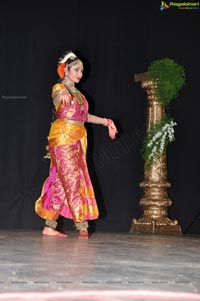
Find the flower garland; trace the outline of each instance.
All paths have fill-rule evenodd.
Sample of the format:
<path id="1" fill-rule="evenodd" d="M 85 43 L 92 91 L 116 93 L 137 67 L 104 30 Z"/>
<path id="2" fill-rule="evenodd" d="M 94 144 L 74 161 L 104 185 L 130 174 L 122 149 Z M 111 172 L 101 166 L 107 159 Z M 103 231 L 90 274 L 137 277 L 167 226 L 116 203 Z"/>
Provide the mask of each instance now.
<path id="1" fill-rule="evenodd" d="M 148 169 L 153 163 L 154 159 L 157 159 L 161 157 L 164 153 L 169 143 L 175 140 L 174 131 L 174 126 L 178 124 L 172 120 L 174 119 L 172 119 L 165 115 L 160 122 L 159 122 L 155 125 L 151 127 L 144 141 L 142 152 L 143 152 L 143 158 L 145 161 L 145 169 Z"/>

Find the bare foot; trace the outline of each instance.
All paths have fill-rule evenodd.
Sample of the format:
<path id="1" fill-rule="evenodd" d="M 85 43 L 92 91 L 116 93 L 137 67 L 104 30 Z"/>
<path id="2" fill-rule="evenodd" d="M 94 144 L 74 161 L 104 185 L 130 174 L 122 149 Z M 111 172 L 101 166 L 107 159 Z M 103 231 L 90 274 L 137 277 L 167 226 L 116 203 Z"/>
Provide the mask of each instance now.
<path id="1" fill-rule="evenodd" d="M 42 230 L 42 235 L 45 236 L 53 236 L 62 237 L 66 237 L 69 235 L 60 232 L 52 228 L 48 227 L 44 227 L 43 232 Z"/>

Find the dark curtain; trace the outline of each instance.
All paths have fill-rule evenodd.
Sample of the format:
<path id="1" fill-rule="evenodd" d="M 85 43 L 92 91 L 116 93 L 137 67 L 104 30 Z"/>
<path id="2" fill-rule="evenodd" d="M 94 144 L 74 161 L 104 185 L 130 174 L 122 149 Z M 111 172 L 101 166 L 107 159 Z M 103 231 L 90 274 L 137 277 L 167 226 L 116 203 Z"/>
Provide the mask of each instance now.
<path id="1" fill-rule="evenodd" d="M 78 53 L 84 62 L 85 70 L 84 77 L 79 87 L 88 99 L 91 113 L 114 119 L 119 129 L 119 134 L 116 140 L 110 140 L 105 127 L 87 124 L 88 136 L 88 165 L 100 211 L 100 218 L 95 222 L 96 231 L 129 231 L 132 219 L 141 217 L 142 211 L 138 203 L 143 194 L 138 184 L 143 180 L 143 164 L 141 149 L 146 127 L 146 96 L 139 83 L 134 83 L 134 74 L 146 71 L 150 62 L 163 57 L 168 57 L 183 65 L 186 70 L 186 85 L 170 106 L 170 112 L 177 123 L 175 130 L 176 141 L 171 144 L 167 150 L 168 168 L 168 179 L 172 186 L 169 190 L 169 195 L 173 202 L 173 206 L 169 211 L 169 217 L 179 219 L 183 232 L 188 232 L 200 209 L 199 194 L 199 150 L 197 146 L 199 130 L 199 97 L 198 93 L 199 53 L 199 10 L 180 10 L 173 8 L 160 12 L 160 2 L 154 3 L 129 0 L 106 0 L 100 1 L 84 0 L 62 1 L 52 4 L 34 1 L 22 1 L 0 0 L 0 67 L 0 132 L 1 136 L 0 159 L 1 184 L 0 205 L 0 228 L 42 229 L 43 221 L 34 213 L 34 205 L 41 192 L 42 185 L 48 175 L 49 161 L 44 159 L 48 133 L 52 118 L 52 108 L 51 87 L 58 79 L 56 72 L 57 60 L 65 51 L 70 49 Z M 66 228 L 70 221 L 64 221 Z"/>

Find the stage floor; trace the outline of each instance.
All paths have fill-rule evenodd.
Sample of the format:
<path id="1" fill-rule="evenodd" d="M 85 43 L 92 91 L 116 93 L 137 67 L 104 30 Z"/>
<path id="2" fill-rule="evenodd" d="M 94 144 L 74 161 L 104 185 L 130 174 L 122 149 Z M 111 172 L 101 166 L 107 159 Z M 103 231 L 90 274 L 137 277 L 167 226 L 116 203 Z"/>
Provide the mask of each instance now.
<path id="1" fill-rule="evenodd" d="M 165 236 L 122 233 L 94 233 L 89 240 L 77 240 L 77 232 L 69 232 L 69 238 L 49 237 L 42 237 L 40 231 L 24 230 L 0 230 L 0 301 L 2 293 L 49 292 L 64 292 L 83 291 L 85 292 L 93 290 L 98 291 L 138 291 L 191 293 L 200 300 L 200 235 Z M 63 299 L 55 298 L 54 300 L 173 300 L 171 299 L 147 299 L 128 299 L 128 297 L 123 299 L 108 299 L 109 293 L 105 299 L 90 299 L 87 297 L 80 299 Z M 53 299 L 43 299 L 35 298 L 35 300 L 51 300 Z M 187 300 L 183 298 L 179 300 Z"/>

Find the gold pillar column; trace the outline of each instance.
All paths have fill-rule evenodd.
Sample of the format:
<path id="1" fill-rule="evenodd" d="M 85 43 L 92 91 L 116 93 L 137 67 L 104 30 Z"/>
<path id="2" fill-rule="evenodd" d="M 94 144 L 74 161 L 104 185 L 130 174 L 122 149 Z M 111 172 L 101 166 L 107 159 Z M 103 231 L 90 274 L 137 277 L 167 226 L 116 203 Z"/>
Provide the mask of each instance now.
<path id="1" fill-rule="evenodd" d="M 144 195 L 139 203 L 143 210 L 143 217 L 137 220 L 135 219 L 132 221 L 130 233 L 138 233 L 161 234 L 181 234 L 181 228 L 177 220 L 170 220 L 168 217 L 168 210 L 172 203 L 168 196 L 167 189 L 171 186 L 167 179 L 167 166 L 166 153 L 161 158 L 153 160 L 153 165 L 144 172 L 144 180 L 140 183 L 140 187 L 144 189 Z M 154 125 L 161 120 L 165 112 L 165 109 L 162 104 L 158 102 L 155 92 L 156 87 L 154 83 L 146 78 L 146 73 L 135 74 L 135 82 L 141 81 L 141 86 L 146 90 L 148 103 L 147 110 L 147 135 L 151 125 Z"/>

